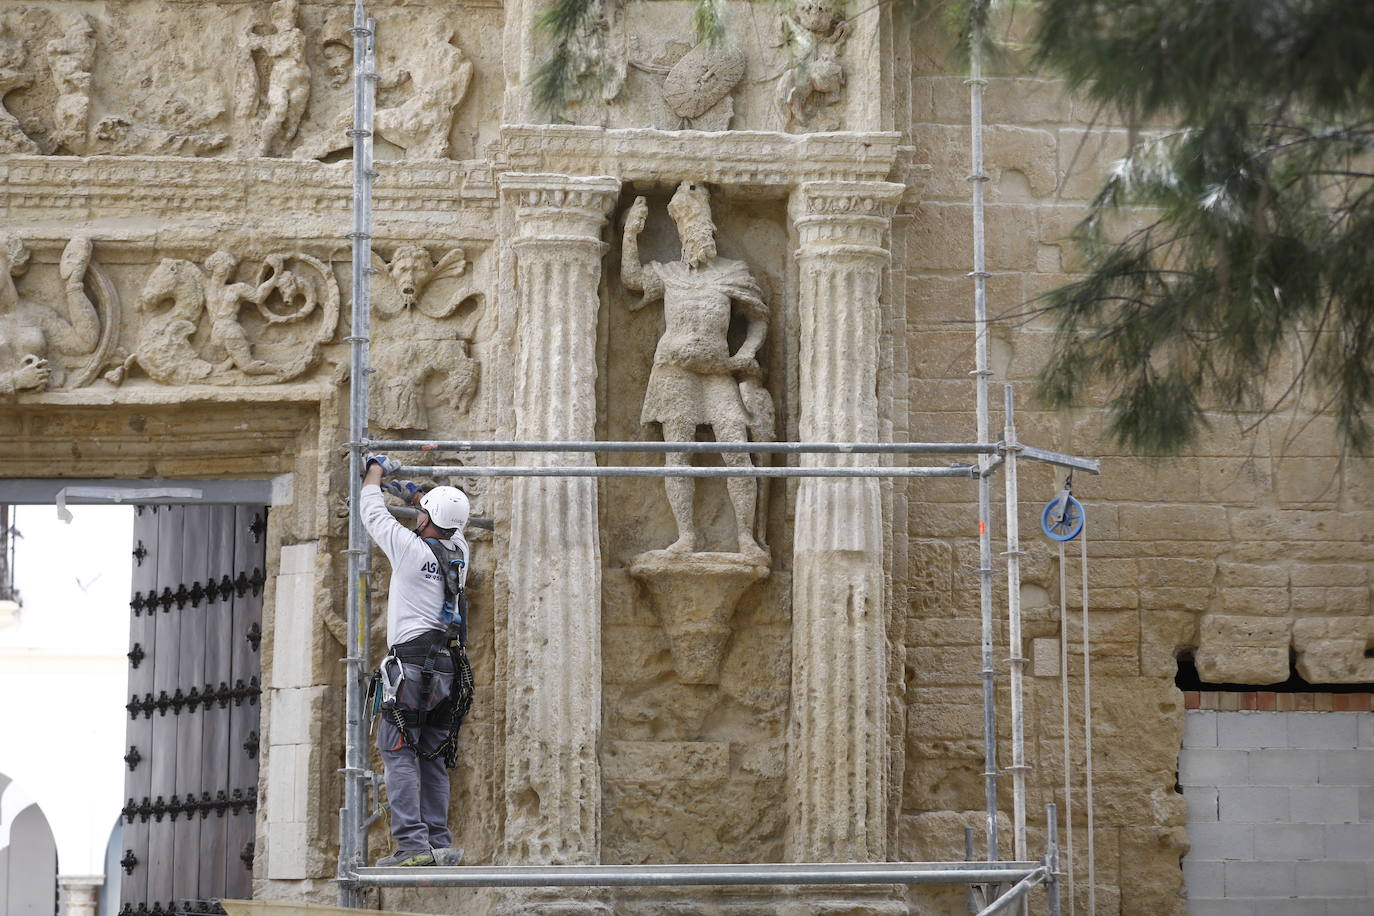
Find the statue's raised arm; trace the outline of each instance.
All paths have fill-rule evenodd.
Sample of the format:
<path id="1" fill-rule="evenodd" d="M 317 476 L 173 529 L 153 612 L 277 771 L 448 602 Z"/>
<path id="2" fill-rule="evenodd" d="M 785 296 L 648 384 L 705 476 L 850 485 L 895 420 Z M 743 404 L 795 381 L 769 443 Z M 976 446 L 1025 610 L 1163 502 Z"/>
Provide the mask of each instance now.
<path id="1" fill-rule="evenodd" d="M 646 270 L 640 259 L 639 253 L 638 238 L 644 228 L 647 215 L 647 202 L 643 196 L 638 196 L 628 211 L 625 222 L 622 243 L 621 280 L 626 289 L 643 293 L 642 300 L 629 304 L 630 310 L 636 310 L 663 296 L 663 282 L 652 270 Z"/>

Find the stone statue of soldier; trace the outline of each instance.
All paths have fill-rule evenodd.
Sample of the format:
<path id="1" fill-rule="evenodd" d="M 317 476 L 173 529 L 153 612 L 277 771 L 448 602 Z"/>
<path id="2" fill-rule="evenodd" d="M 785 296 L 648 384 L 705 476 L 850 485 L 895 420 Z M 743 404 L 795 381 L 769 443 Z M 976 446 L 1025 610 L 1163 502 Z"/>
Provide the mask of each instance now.
<path id="1" fill-rule="evenodd" d="M 624 228 L 621 276 L 625 288 L 644 293 L 641 302 L 629 306 L 633 311 L 662 298 L 666 329 L 658 342 L 640 422 L 661 424 L 664 442 L 694 442 L 697 426 L 711 426 L 717 441 L 747 441 L 751 427 L 771 437 L 772 405 L 767 393 L 759 384 L 761 372 L 756 356 L 767 332 L 769 313 L 759 285 L 744 262 L 718 257 L 707 187 L 700 181 L 686 181 L 679 185 L 667 208 L 682 241 L 679 261 L 641 263 L 638 244 L 648 210 L 645 199 L 639 196 L 629 210 Z M 728 478 L 727 487 L 735 518 L 740 554 L 766 563 L 767 553 L 755 538 L 753 531 L 758 488 L 754 478 Z M 666 477 L 665 486 L 679 535 L 668 551 L 685 554 L 697 551 L 697 531 L 693 514 L 694 480 L 683 477 Z M 734 304 L 747 319 L 747 335 L 737 351 L 731 354 L 727 336 Z M 724 462 L 731 467 L 752 467 L 748 453 L 724 453 Z M 688 465 L 688 453 L 668 453 L 667 465 Z"/>

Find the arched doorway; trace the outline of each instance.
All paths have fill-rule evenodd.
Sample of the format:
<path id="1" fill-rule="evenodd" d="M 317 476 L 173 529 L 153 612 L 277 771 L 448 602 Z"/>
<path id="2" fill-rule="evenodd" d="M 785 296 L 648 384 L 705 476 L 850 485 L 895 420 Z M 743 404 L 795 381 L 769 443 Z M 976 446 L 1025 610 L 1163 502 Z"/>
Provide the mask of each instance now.
<path id="1" fill-rule="evenodd" d="M 7 777 L 0 775 L 0 910 L 9 916 L 51 916 L 55 912 L 57 896 L 57 851 L 54 836 L 45 813 L 20 788 Z"/>

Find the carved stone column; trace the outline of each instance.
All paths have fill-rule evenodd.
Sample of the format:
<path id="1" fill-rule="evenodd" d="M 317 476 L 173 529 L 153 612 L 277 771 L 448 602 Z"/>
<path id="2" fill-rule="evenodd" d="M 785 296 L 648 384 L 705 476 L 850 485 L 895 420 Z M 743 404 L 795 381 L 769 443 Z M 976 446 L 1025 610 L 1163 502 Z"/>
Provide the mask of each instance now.
<path id="1" fill-rule="evenodd" d="M 508 555 L 504 558 L 509 581 L 506 689 L 505 849 L 512 863 L 589 864 L 599 860 L 601 787 L 597 752 L 601 718 L 601 563 L 598 530 L 597 481 L 593 478 L 515 478 L 511 484 Z M 596 341 L 603 224 L 621 186 L 617 179 L 510 173 L 502 175 L 499 183 L 512 228 L 515 267 L 513 401 L 515 438 L 525 440 L 594 439 L 596 415 Z M 591 454 L 520 454 L 519 464 L 595 464 Z"/>
<path id="2" fill-rule="evenodd" d="M 797 491 L 794 554 L 791 718 L 789 727 L 787 856 L 793 861 L 880 861 L 886 857 L 888 780 L 888 646 L 884 614 L 883 521 L 879 479 L 803 478 Z M 878 441 L 879 435 L 877 381 L 883 272 L 890 255 L 883 242 L 903 186 L 882 182 L 815 182 L 802 185 L 790 205 L 799 241 L 799 436 L 804 441 Z M 806 456 L 806 464 L 877 464 L 876 456 Z"/>

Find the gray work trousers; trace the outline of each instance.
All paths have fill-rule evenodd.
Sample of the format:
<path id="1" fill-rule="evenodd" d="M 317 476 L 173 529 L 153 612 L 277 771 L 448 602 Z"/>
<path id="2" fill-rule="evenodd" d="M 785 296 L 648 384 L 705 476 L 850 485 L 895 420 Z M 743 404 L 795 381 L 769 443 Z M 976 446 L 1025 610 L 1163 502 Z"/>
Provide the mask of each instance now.
<path id="1" fill-rule="evenodd" d="M 383 716 L 378 721 L 376 744 L 384 764 L 386 789 L 390 805 L 391 832 L 399 852 L 418 852 L 453 846 L 447 822 L 450 794 L 450 776 L 441 755 L 432 760 L 422 759 L 405 744 L 398 729 Z M 437 655 L 429 708 L 434 708 L 451 694 L 454 680 L 452 660 L 446 651 Z M 400 706 L 413 709 L 419 707 L 422 666 L 403 660 L 405 678 L 397 697 Z M 426 726 L 406 730 L 423 753 L 434 753 L 447 735 L 447 725 Z"/>

